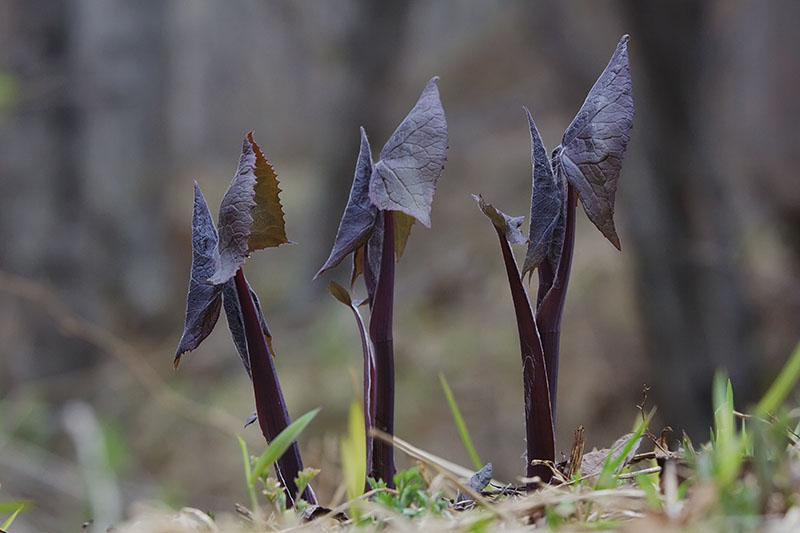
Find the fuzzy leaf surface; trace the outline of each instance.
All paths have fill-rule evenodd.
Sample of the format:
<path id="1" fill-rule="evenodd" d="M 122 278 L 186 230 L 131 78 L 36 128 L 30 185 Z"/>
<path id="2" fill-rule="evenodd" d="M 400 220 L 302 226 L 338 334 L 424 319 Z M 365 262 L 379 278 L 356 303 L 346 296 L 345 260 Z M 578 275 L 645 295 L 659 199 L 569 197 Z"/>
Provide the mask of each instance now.
<path id="1" fill-rule="evenodd" d="M 603 234 L 616 248 L 621 249 L 613 218 L 616 189 L 623 157 L 628 141 L 633 122 L 634 112 L 627 48 L 628 36 L 624 35 L 620 41 L 609 63 L 590 91 L 583 105 L 563 136 L 560 164 L 566 177 L 575 188 L 589 218 Z"/>
<path id="2" fill-rule="evenodd" d="M 446 119 L 441 103 L 435 77 L 429 81 L 416 104 L 394 132 L 383 148 L 370 180 L 369 195 L 372 202 L 378 209 L 404 212 L 430 227 L 430 212 L 436 185 L 444 166 L 448 141 Z"/>
<path id="3" fill-rule="evenodd" d="M 192 226 L 192 263 L 186 310 L 185 326 L 175 355 L 174 366 L 178 365 L 182 354 L 195 349 L 212 331 L 219 317 L 221 300 L 221 287 L 207 284 L 206 280 L 213 274 L 218 257 L 218 235 L 206 202 L 196 182 L 195 181 Z"/>
<path id="4" fill-rule="evenodd" d="M 365 131 L 361 127 L 361 143 L 352 186 L 347 204 L 338 228 L 331 254 L 323 266 L 316 274 L 315 278 L 324 272 L 336 266 L 349 254 L 357 251 L 369 238 L 375 224 L 378 210 L 369 199 L 369 183 L 373 170 L 373 165 L 369 143 Z"/>
<path id="5" fill-rule="evenodd" d="M 522 276 L 538 267 L 542 260 L 548 257 L 558 258 L 563 242 L 556 240 L 556 229 L 563 216 L 564 198 L 561 185 L 557 180 L 558 176 L 553 173 L 549 158 L 537 128 L 529 111 L 525 108 L 531 135 L 532 185 L 531 212 L 530 225 L 527 250 L 522 270 Z M 557 259 L 553 267 L 557 268 Z"/>
<path id="6" fill-rule="evenodd" d="M 473 195 L 473 197 L 478 203 L 480 209 L 491 221 L 496 229 L 503 234 L 508 241 L 514 244 L 518 244 L 523 245 L 528 243 L 528 240 L 520 230 L 524 217 L 511 217 L 493 207 L 491 204 L 486 203 L 481 195 Z"/>

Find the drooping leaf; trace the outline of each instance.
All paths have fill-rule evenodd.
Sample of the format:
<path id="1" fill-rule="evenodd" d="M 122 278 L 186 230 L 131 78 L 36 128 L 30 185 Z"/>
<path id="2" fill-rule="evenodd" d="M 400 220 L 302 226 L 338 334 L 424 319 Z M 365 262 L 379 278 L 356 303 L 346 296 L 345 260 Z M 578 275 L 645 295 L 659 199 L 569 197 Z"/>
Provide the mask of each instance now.
<path id="1" fill-rule="evenodd" d="M 369 181 L 373 171 L 373 165 L 369 143 L 365 132 L 362 126 L 361 131 L 361 145 L 349 198 L 337 232 L 331 254 L 321 269 L 315 274 L 315 279 L 324 272 L 336 266 L 349 254 L 357 251 L 369 238 L 375 224 L 378 210 L 371 202 L 369 198 Z"/>
<path id="2" fill-rule="evenodd" d="M 520 229 L 524 217 L 511 217 L 493 207 L 491 204 L 486 203 L 481 195 L 473 195 L 473 197 L 478 203 L 481 210 L 491 221 L 497 230 L 502 233 L 509 242 L 522 245 L 528 243 L 528 239 L 524 235 Z"/>
<path id="3" fill-rule="evenodd" d="M 440 100 L 436 82 L 438 78 L 434 77 L 427 85 L 415 106 L 401 123 L 384 146 L 370 180 L 369 195 L 372 202 L 379 209 L 405 212 L 430 228 L 430 212 L 436 184 L 444 166 L 448 141 L 446 119 Z"/>
<path id="4" fill-rule="evenodd" d="M 279 190 L 277 178 L 258 147 L 252 140 L 252 134 L 248 134 L 243 143 L 242 151 L 236 173 L 222 199 L 218 218 L 219 238 L 219 255 L 214 274 L 208 279 L 209 283 L 220 285 L 231 279 L 242 265 L 252 250 L 250 241 L 253 237 L 253 245 L 259 247 L 274 246 L 287 241 L 283 227 L 283 214 L 278 197 Z"/>
<path id="5" fill-rule="evenodd" d="M 400 211 L 393 211 L 394 222 L 395 242 L 395 255 L 398 262 L 402 256 L 409 237 L 411 232 L 412 227 L 416 220 L 415 218 Z"/>
<path id="6" fill-rule="evenodd" d="M 191 274 L 187 299 L 185 326 L 175 356 L 174 365 L 177 369 L 182 354 L 195 349 L 212 331 L 219 317 L 221 288 L 206 283 L 207 279 L 213 274 L 217 258 L 218 235 L 206 202 L 196 182 L 194 182 L 194 202 L 192 224 L 192 259 Z"/>
<path id="7" fill-rule="evenodd" d="M 284 214 L 279 195 L 281 191 L 276 173 L 253 138 L 253 131 L 247 135 L 246 143 L 251 145 L 255 159 L 253 172 L 255 176 L 254 195 L 255 206 L 251 211 L 252 221 L 248 243 L 249 252 L 270 247 L 274 247 L 290 242 L 286 236 Z"/>
<path id="8" fill-rule="evenodd" d="M 230 280 L 223 285 L 223 304 L 229 329 L 233 342 L 248 375 L 252 378 L 249 360 L 243 315 L 237 291 L 234 280 Z M 260 306 L 260 303 L 256 294 L 248 284 L 248 288 L 251 296 L 270 352 L 273 357 L 275 356 L 272 346 L 272 337 Z"/>
<path id="9" fill-rule="evenodd" d="M 589 218 L 614 246 L 621 250 L 613 219 L 615 196 L 622 160 L 628 141 L 634 115 L 630 73 L 627 50 L 628 35 L 624 35 L 620 41 L 608 65 L 590 91 L 583 105 L 563 136 L 560 164 L 566 177 L 575 188 Z"/>
<path id="10" fill-rule="evenodd" d="M 337 300 L 350 308 L 355 318 L 361 339 L 363 359 L 363 399 L 366 451 L 366 460 L 367 472 L 372 469 L 372 456 L 373 438 L 369 431 L 374 425 L 374 398 L 375 360 L 371 342 L 363 319 L 358 309 L 359 301 L 354 302 L 348 291 L 335 282 L 331 281 L 328 286 L 328 290 Z"/>
<path id="11" fill-rule="evenodd" d="M 522 271 L 522 276 L 538 267 L 540 262 L 552 254 L 557 258 L 560 253 L 561 242 L 554 240 L 554 233 L 562 218 L 564 202 L 561 185 L 557 182 L 557 176 L 553 173 L 549 158 L 537 128 L 528 109 L 524 108 L 527 116 L 531 136 L 533 176 L 529 240 Z M 556 262 L 552 268 L 558 267 Z"/>

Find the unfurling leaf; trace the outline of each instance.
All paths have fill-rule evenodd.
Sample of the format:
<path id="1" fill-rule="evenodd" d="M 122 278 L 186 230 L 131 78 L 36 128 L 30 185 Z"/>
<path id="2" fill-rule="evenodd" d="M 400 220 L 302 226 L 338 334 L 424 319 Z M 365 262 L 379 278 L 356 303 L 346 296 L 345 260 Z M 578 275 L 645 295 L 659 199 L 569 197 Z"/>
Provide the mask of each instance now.
<path id="1" fill-rule="evenodd" d="M 505 236 L 510 243 L 524 245 L 529 241 L 519 229 L 525 217 L 511 217 L 498 210 L 491 205 L 485 202 L 481 195 L 473 195 L 473 197 L 478 203 L 481 210 L 491 221 L 496 229 Z"/>
<path id="2" fill-rule="evenodd" d="M 275 246 L 287 242 L 283 222 L 283 213 L 278 196 L 279 190 L 276 175 L 253 140 L 251 132 L 245 139 L 236 173 L 229 186 L 222 200 L 218 217 L 219 237 L 219 258 L 214 274 L 208 279 L 208 283 L 220 285 L 233 278 L 236 272 L 243 264 L 251 251 L 268 246 Z"/>
<path id="3" fill-rule="evenodd" d="M 531 136 L 533 176 L 533 182 L 531 204 L 531 214 L 528 246 L 522 270 L 522 276 L 538 267 L 545 258 L 550 258 L 554 271 L 557 267 L 558 260 L 563 244 L 563 230 L 560 234 L 561 240 L 559 240 L 556 230 L 561 222 L 562 226 L 565 201 L 562 184 L 558 182 L 561 177 L 554 174 L 548 156 L 537 128 L 528 109 L 524 108 L 527 116 Z"/>
<path id="4" fill-rule="evenodd" d="M 254 188 L 254 200 L 256 204 L 251 213 L 253 221 L 250 227 L 250 235 L 248 241 L 248 248 L 249 252 L 288 243 L 285 227 L 284 213 L 280 201 L 279 195 L 281 191 L 276 173 L 253 138 L 253 133 L 249 132 L 246 143 L 250 144 L 255 157 L 254 173 L 256 180 Z"/>
<path id="5" fill-rule="evenodd" d="M 248 375 L 252 378 L 243 317 L 241 306 L 234 280 L 230 280 L 223 285 L 223 304 L 229 329 L 233 342 Z M 255 307 L 268 348 L 274 358 L 274 352 L 272 348 L 272 337 L 267 325 L 256 294 L 248 283 L 247 285 Z"/>
<path id="6" fill-rule="evenodd" d="M 395 250 L 396 259 L 399 261 L 403 253 L 413 225 L 417 219 L 400 211 L 393 211 L 394 224 Z"/>
<path id="7" fill-rule="evenodd" d="M 375 223 L 378 209 L 369 200 L 369 181 L 373 171 L 373 166 L 369 143 L 365 132 L 362 126 L 361 131 L 361 145 L 349 198 L 336 235 L 333 248 L 328 259 L 315 276 L 315 279 L 324 272 L 336 266 L 349 254 L 355 252 L 368 240 Z"/>
<path id="8" fill-rule="evenodd" d="M 196 181 L 194 187 L 194 202 L 192 224 L 192 266 L 187 301 L 185 325 L 174 360 L 174 367 L 178 365 L 182 354 L 195 349 L 212 331 L 219 317 L 221 298 L 221 287 L 207 284 L 206 280 L 213 274 L 218 254 L 218 238 L 209 209 Z"/>
<path id="9" fill-rule="evenodd" d="M 369 195 L 372 202 L 378 209 L 404 212 L 430 227 L 430 212 L 436 184 L 444 166 L 448 141 L 446 119 L 440 100 L 435 77 L 429 81 L 418 101 L 384 146 L 370 180 Z"/>
<path id="10" fill-rule="evenodd" d="M 624 35 L 620 41 L 608 65 L 590 91 L 583 105 L 563 136 L 559 164 L 566 177 L 575 188 L 589 218 L 614 246 L 621 250 L 613 219 L 615 196 L 622 160 L 628 142 L 634 115 L 630 73 L 627 50 L 628 35 Z"/>

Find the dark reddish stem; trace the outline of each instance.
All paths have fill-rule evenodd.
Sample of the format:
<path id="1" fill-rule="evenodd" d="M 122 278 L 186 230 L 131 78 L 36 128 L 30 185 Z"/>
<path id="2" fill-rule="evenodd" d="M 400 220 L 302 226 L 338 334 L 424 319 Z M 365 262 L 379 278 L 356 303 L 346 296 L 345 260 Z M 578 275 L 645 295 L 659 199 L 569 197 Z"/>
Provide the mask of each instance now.
<path id="1" fill-rule="evenodd" d="M 260 324 L 257 312 L 243 272 L 240 268 L 235 274 L 235 283 L 242 313 L 248 350 L 258 421 L 265 439 L 269 443 L 291 423 L 278 380 L 272 357 Z M 298 446 L 296 440 L 276 463 L 275 467 L 277 475 L 283 487 L 289 503 L 295 503 L 297 488 L 295 479 L 303 468 Z M 311 487 L 307 486 L 302 496 L 308 503 L 317 504 L 316 499 Z"/>
<path id="2" fill-rule="evenodd" d="M 564 309 L 574 250 L 575 239 L 576 211 L 577 196 L 572 186 L 568 184 L 567 193 L 567 204 L 564 241 L 557 271 L 553 278 L 552 267 L 548 260 L 545 267 L 540 266 L 540 290 L 539 295 L 541 301 L 536 314 L 536 321 L 542 342 L 551 398 L 552 417 L 555 421 L 557 391 L 561 322 Z M 542 297 L 542 283 L 549 280 L 551 285 L 547 291 L 546 296 Z"/>
<path id="3" fill-rule="evenodd" d="M 375 427 L 389 435 L 393 435 L 394 417 L 394 387 L 395 383 L 392 322 L 393 318 L 394 269 L 395 260 L 393 211 L 382 211 L 384 218 L 384 230 L 380 269 L 370 318 L 369 331 L 374 349 L 375 361 Z M 373 461 L 371 477 L 385 481 L 387 487 L 394 488 L 394 456 L 392 444 L 376 438 L 373 442 Z"/>
<path id="4" fill-rule="evenodd" d="M 538 476 L 545 484 L 552 479 L 552 471 L 547 465 L 531 464 L 532 459 L 555 461 L 555 441 L 548 380 L 543 350 L 528 297 L 521 280 L 517 264 L 505 235 L 497 230 L 509 281 L 517 322 L 521 348 L 523 375 L 524 404 L 526 431 L 526 477 L 531 478 Z M 529 482 L 528 489 L 536 488 Z"/>

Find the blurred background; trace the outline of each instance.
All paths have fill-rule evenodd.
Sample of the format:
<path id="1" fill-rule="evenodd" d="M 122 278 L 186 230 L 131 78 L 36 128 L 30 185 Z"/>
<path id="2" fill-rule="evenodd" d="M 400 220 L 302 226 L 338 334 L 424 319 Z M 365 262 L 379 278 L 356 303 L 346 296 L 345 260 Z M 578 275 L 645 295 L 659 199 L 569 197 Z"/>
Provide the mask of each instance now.
<path id="1" fill-rule="evenodd" d="M 241 428 L 253 408 L 252 391 L 223 323 L 175 372 L 170 365 L 182 326 L 191 250 L 192 180 L 198 180 L 214 213 L 234 172 L 243 137 L 250 129 L 279 174 L 291 246 L 256 253 L 245 267 L 270 323 L 283 390 L 292 416 L 324 406 L 300 442 L 305 464 L 323 469 L 315 484 L 323 503 L 330 501 L 339 483 L 338 443 L 361 368 L 360 343 L 351 313 L 325 293 L 328 280 L 348 281 L 348 265 L 311 282 L 330 249 L 350 185 L 363 124 L 376 154 L 432 76 L 437 75 L 450 130 L 449 159 L 434 202 L 432 230 L 416 225 L 396 275 L 397 434 L 434 454 L 468 465 L 438 381 L 442 371 L 453 388 L 482 460 L 494 462 L 496 477 L 511 481 L 522 472 L 524 451 L 520 357 L 513 310 L 495 234 L 469 195 L 477 192 L 511 215 L 528 215 L 531 183 L 530 139 L 521 105 L 529 105 L 549 150 L 556 145 L 623 33 L 629 33 L 636 118 L 619 185 L 616 216 L 624 251 L 619 254 L 580 213 L 573 273 L 563 325 L 556 447 L 567 454 L 576 425 L 586 426 L 587 446 L 605 447 L 633 425 L 644 384 L 651 387 L 646 405 L 659 405 L 654 432 L 666 425 L 702 441 L 708 438 L 711 378 L 718 367 L 730 373 L 740 410 L 763 392 L 800 336 L 800 151 L 797 138 L 800 51 L 798 2 L 480 1 L 247 1 L 231 3 L 194 0 L 0 0 L 0 500 L 25 499 L 35 504 L 15 521 L 15 531 L 76 530 L 91 516 L 102 530 L 142 500 L 222 512 L 247 499 L 236 433 L 241 433 L 256 453 L 265 446 L 257 427 Z"/>

